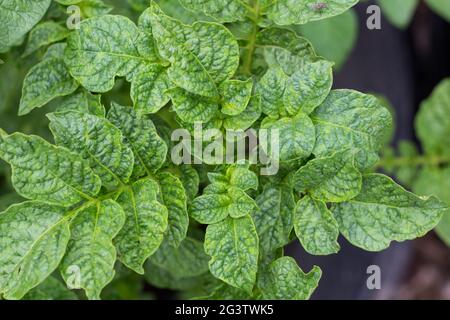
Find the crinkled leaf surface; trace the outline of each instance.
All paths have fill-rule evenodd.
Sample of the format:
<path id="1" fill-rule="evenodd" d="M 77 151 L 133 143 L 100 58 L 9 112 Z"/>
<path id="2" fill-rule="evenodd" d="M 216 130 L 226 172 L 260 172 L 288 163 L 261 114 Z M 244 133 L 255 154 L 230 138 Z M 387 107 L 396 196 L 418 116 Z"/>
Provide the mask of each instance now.
<path id="1" fill-rule="evenodd" d="M 264 190 L 256 199 L 257 208 L 253 211 L 252 215 L 259 238 L 260 248 L 261 252 L 268 253 L 284 246 L 289 243 L 289 235 L 292 228 L 292 208 L 293 196 L 292 191 L 287 190 L 275 185 L 269 185 L 264 188 Z M 285 210 L 285 205 L 292 206 L 289 210 Z"/>
<path id="2" fill-rule="evenodd" d="M 102 180 L 103 185 L 109 188 L 128 181 L 133 169 L 134 158 L 132 150 L 124 143 L 121 131 L 105 119 L 93 115 L 76 112 L 60 112 L 47 115 L 50 120 L 50 128 L 58 144 L 66 147 L 80 154 L 83 158 L 88 160 L 94 172 L 98 174 Z"/>
<path id="3" fill-rule="evenodd" d="M 138 68 L 147 63 L 154 61 L 154 57 L 142 55 L 143 50 L 140 45 L 142 34 L 134 23 L 126 17 L 109 15 L 104 15 L 81 21 L 79 28 L 68 37 L 67 42 L 67 47 L 65 53 L 65 61 L 70 71 L 71 75 L 87 89 L 93 92 L 106 92 L 112 89 L 114 85 L 115 76 L 126 77 L 130 80 L 136 72 Z"/>
<path id="4" fill-rule="evenodd" d="M 361 151 L 356 155 L 356 163 L 358 168 L 368 168 L 378 160 L 377 151 L 380 147 L 385 136 L 392 125 L 392 118 L 390 112 L 373 96 L 364 94 L 351 90 L 333 90 L 323 103 L 310 115 L 315 125 L 317 138 L 313 153 L 318 157 L 330 155 L 335 152 L 347 149 L 357 148 Z"/>
<path id="5" fill-rule="evenodd" d="M 15 133 L 11 135 L 0 136 L 0 157 L 12 165 L 13 171 L 12 182 L 17 192 L 24 197 L 34 200 L 38 200 L 62 206 L 69 206 L 90 198 L 95 196 L 100 190 L 100 180 L 80 157 L 64 148 L 53 146 L 41 138 L 36 136 L 29 136 L 19 133 Z"/>
<path id="6" fill-rule="evenodd" d="M 190 123 L 199 122 L 206 122 L 210 120 L 217 115 L 219 108 L 218 102 L 208 99 L 204 98 L 198 95 L 190 93 L 180 88 L 175 88 L 177 89 L 170 90 L 169 94 L 170 94 L 175 112 L 176 112 L 178 117 L 184 122 Z"/>
<path id="7" fill-rule="evenodd" d="M 217 84 L 231 77 L 237 69 L 239 62 L 239 47 L 232 34 L 224 27 L 218 24 L 203 22 L 196 22 L 191 27 L 163 14 L 154 2 L 151 6 L 151 22 L 153 35 L 156 40 L 160 55 L 171 62 L 171 66 L 167 72 L 171 81 L 178 86 L 192 93 L 208 97 L 218 97 L 219 94 Z"/>
<path id="8" fill-rule="evenodd" d="M 5 51 L 10 46 L 15 44 L 41 19 L 47 10 L 52 0 L 36 0 L 32 1 L 26 0 L 0 0 L 0 52 Z"/>
<path id="9" fill-rule="evenodd" d="M 233 116 L 227 116 L 224 120 L 223 125 L 225 129 L 237 131 L 242 130 L 246 130 L 252 126 L 261 116 L 261 98 L 258 96 L 253 96 L 244 111 L 237 115 Z"/>
<path id="10" fill-rule="evenodd" d="M 333 63 L 325 60 L 320 60 L 310 63 L 301 65 L 289 79 L 287 82 L 285 94 L 285 102 L 288 113 L 295 116 L 299 111 L 309 114 L 318 106 L 323 102 L 330 92 L 333 80 L 332 69 Z"/>
<path id="11" fill-rule="evenodd" d="M 108 120 L 121 130 L 127 144 L 133 151 L 135 163 L 134 168 L 134 172 L 136 176 L 148 175 L 153 173 L 160 169 L 166 159 L 167 152 L 168 148 L 164 141 L 160 138 L 152 121 L 151 120 L 137 114 L 134 109 L 113 103 L 108 113 Z"/>
<path id="12" fill-rule="evenodd" d="M 253 81 L 250 79 L 246 81 L 234 80 L 229 80 L 225 81 L 220 85 L 219 90 L 222 97 L 222 107 L 221 112 L 228 115 L 233 116 L 237 115 L 244 111 L 248 104 L 250 100 L 252 92 L 253 85 Z"/>
<path id="13" fill-rule="evenodd" d="M 37 25 L 31 32 L 24 52 L 22 57 L 25 57 L 36 51 L 40 48 L 58 41 L 65 39 L 68 35 L 69 31 L 61 25 L 53 21 L 47 21 Z"/>
<path id="14" fill-rule="evenodd" d="M 167 271 L 174 276 L 181 278 L 191 277 L 200 275 L 204 273 L 208 270 L 208 257 L 205 253 L 202 244 L 202 242 L 189 237 L 186 237 L 180 244 L 177 249 L 165 242 L 160 248 L 150 259 L 151 263 Z"/>
<path id="15" fill-rule="evenodd" d="M 162 172 L 157 175 L 157 178 L 161 193 L 161 197 L 160 199 L 161 203 L 167 207 L 168 211 L 168 228 L 166 231 L 165 239 L 171 246 L 178 247 L 186 236 L 189 223 L 189 218 L 187 210 L 187 196 L 183 185 L 179 178 L 168 172 Z"/>
<path id="16" fill-rule="evenodd" d="M 44 281 L 58 266 L 64 254 L 70 236 L 68 219 L 64 208 L 37 202 L 25 202 L 10 207 L 0 215 L 0 263 L 0 291 L 6 299 L 20 299 L 32 288 Z"/>
<path id="17" fill-rule="evenodd" d="M 214 18 L 219 21 L 224 22 L 232 22 L 245 19 L 248 13 L 248 9 L 252 10 L 248 3 L 248 0 L 180 0 L 180 3 L 187 9 L 195 12 L 200 11 L 206 15 Z"/>
<path id="18" fill-rule="evenodd" d="M 117 203 L 121 205 L 124 210 L 126 218 L 125 223 L 114 241 L 118 251 L 118 257 L 120 261 L 133 270 L 140 274 L 144 273 L 143 265 L 147 258 L 153 254 L 158 249 L 161 244 L 168 225 L 168 209 L 157 201 L 158 185 L 154 180 L 148 179 L 144 179 L 134 183 L 131 187 L 125 189 L 121 195 L 117 198 Z"/>
<path id="19" fill-rule="evenodd" d="M 322 272 L 320 268 L 316 266 L 308 273 L 306 274 L 299 268 L 295 260 L 290 257 L 282 257 L 272 262 L 269 268 L 269 274 L 270 284 L 271 284 L 263 294 L 262 298 L 269 300 L 308 300 L 317 286 L 322 274 Z"/>
<path id="20" fill-rule="evenodd" d="M 134 106 L 138 113 L 144 114 L 155 113 L 168 103 L 171 98 L 167 92 L 172 86 L 167 74 L 167 68 L 157 64 L 149 64 L 137 73 L 133 79 L 131 87 L 131 97 L 134 103 Z"/>
<path id="21" fill-rule="evenodd" d="M 355 198 L 347 202 L 339 203 L 332 207 L 332 211 L 339 224 L 339 230 L 351 243 L 368 251 L 379 251 L 388 247 L 391 241 L 401 241 L 413 239 L 423 235 L 435 227 L 441 219 L 443 212 L 449 207 L 434 197 L 419 197 L 405 190 L 388 177 L 378 174 L 368 174 L 363 177 L 362 189 L 360 194 Z"/>
<path id="22" fill-rule="evenodd" d="M 266 10 L 268 17 L 274 21 L 277 25 L 304 24 L 310 21 L 315 21 L 339 15 L 349 9 L 356 4 L 360 0 L 330 0 L 322 2 L 319 2 L 315 0 L 300 0 L 296 1 L 288 0 L 277 0 L 269 2 L 270 4 Z"/>
<path id="23" fill-rule="evenodd" d="M 304 166 L 299 169 L 295 174 L 293 180 L 294 185 L 297 191 L 302 192 L 308 192 L 313 198 L 327 202 L 339 202 L 349 200 L 356 196 L 360 192 L 362 180 L 361 173 L 355 168 L 351 151 L 347 150 L 346 151 L 338 152 L 329 157 L 317 158 L 310 161 Z"/>
<path id="24" fill-rule="evenodd" d="M 276 118 L 287 115 L 286 110 L 284 96 L 285 96 L 286 84 L 289 78 L 285 73 L 281 67 L 277 66 L 268 69 L 268 70 L 258 83 L 257 88 L 257 92 L 261 97 L 261 109 L 263 113 L 271 117 Z"/>
<path id="25" fill-rule="evenodd" d="M 241 189 L 234 187 L 229 187 L 227 194 L 205 194 L 194 199 L 191 205 L 190 212 L 191 215 L 194 219 L 203 224 L 210 224 L 222 221 L 229 216 L 236 218 L 242 217 L 249 214 L 256 206 L 255 201 Z"/>
<path id="26" fill-rule="evenodd" d="M 257 265 L 259 250 L 258 236 L 254 224 L 250 215 L 246 216 L 238 219 L 228 218 L 218 223 L 212 224 L 207 227 L 205 238 L 205 251 L 211 258 L 209 262 L 209 267 L 210 271 L 214 276 L 235 287 L 240 288 L 250 293 L 256 280 Z"/>
<path id="27" fill-rule="evenodd" d="M 339 233 L 338 225 L 332 214 L 328 209 L 325 202 L 306 196 L 296 204 L 294 215 L 294 226 L 295 232 L 302 245 L 308 253 L 316 255 L 326 255 L 338 252 L 340 247 L 337 241 Z"/>
<path id="28" fill-rule="evenodd" d="M 35 109 L 43 106 L 56 97 L 68 95 L 75 91 L 79 85 L 70 75 L 62 59 L 56 58 L 48 58 L 32 67 L 26 76 L 23 85 L 23 89 L 19 109 L 19 115 L 24 115 Z"/>
<path id="29" fill-rule="evenodd" d="M 286 161 L 299 159 L 308 157 L 313 150 L 315 144 L 316 136 L 314 124 L 308 116 L 305 113 L 301 112 L 293 117 L 284 117 L 277 120 L 273 120 L 266 118 L 261 127 L 265 129 L 276 130 L 279 138 L 279 145 L 280 161 Z"/>
<path id="30" fill-rule="evenodd" d="M 114 266 L 116 259 L 116 250 L 111 240 L 117 235 L 123 225 L 125 220 L 125 215 L 121 206 L 112 200 L 104 200 L 82 209 L 71 223 L 70 228 L 71 232 L 71 236 L 66 253 L 60 267 L 61 274 L 69 287 L 73 289 L 85 289 L 88 299 L 100 299 L 100 294 L 102 290 L 114 277 Z"/>
<path id="31" fill-rule="evenodd" d="M 101 117 L 105 117 L 105 109 L 101 102 L 101 96 L 93 94 L 82 88 L 81 88 L 72 94 L 63 98 L 58 105 L 57 111 L 77 111 L 83 113 L 89 113 Z"/>

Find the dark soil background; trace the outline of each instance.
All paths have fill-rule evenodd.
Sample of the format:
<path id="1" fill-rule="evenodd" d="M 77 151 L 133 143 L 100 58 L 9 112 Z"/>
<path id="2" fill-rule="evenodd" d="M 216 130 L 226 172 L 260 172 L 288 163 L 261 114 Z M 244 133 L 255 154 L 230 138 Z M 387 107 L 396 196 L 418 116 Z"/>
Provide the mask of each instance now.
<path id="1" fill-rule="evenodd" d="M 357 44 L 346 64 L 335 76 L 335 88 L 349 88 L 383 95 L 389 100 L 396 112 L 396 130 L 394 138 L 394 145 L 400 140 L 409 140 L 417 142 L 414 132 L 414 118 L 422 100 L 428 97 L 436 85 L 443 79 L 450 76 L 450 24 L 436 15 L 422 2 L 409 29 L 402 31 L 392 26 L 383 18 L 381 30 L 370 30 L 366 28 L 367 6 L 375 2 L 370 1 L 357 5 L 359 20 L 359 36 Z M 324 270 L 321 282 L 312 299 L 450 299 L 450 250 L 433 232 L 423 238 L 405 243 L 393 243 L 389 249 L 380 253 L 370 253 L 352 246 L 344 239 L 339 240 L 342 248 L 338 255 L 315 257 L 307 254 L 297 242 L 288 247 L 288 254 L 295 256 L 303 269 L 308 270 L 316 263 Z M 366 271 L 369 265 L 378 265 L 381 269 L 381 290 L 369 290 L 366 285 L 368 275 Z"/>

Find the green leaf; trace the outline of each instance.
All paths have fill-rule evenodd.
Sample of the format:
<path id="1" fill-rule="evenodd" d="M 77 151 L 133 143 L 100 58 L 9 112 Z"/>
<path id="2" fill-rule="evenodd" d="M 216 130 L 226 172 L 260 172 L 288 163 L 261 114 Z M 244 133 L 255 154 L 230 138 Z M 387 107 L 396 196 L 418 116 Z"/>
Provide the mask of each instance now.
<path id="1" fill-rule="evenodd" d="M 157 64 L 149 64 L 137 73 L 133 79 L 131 86 L 131 97 L 134 103 L 134 107 L 138 113 L 144 114 L 155 113 L 158 111 L 169 102 L 170 98 L 169 94 L 167 92 L 172 86 L 167 74 L 167 68 L 164 67 Z"/>
<path id="2" fill-rule="evenodd" d="M 165 242 L 163 244 L 160 248 L 150 259 L 151 263 L 167 271 L 172 275 L 179 278 L 193 277 L 205 273 L 208 269 L 208 257 L 204 252 L 202 242 L 189 237 L 186 237 L 180 244 L 177 249 Z"/>
<path id="3" fill-rule="evenodd" d="M 300 37 L 293 31 L 279 28 L 267 28 L 258 33 L 256 40 L 257 47 L 261 49 L 267 63 L 269 67 L 281 67 L 287 75 L 292 75 L 301 65 L 315 61 L 317 57 L 311 44 L 307 39 Z"/>
<path id="4" fill-rule="evenodd" d="M 85 289 L 88 299 L 100 299 L 100 294 L 102 290 L 114 277 L 114 266 L 116 259 L 116 250 L 112 242 L 112 240 L 118 233 L 124 224 L 125 219 L 125 215 L 121 207 L 114 200 L 106 200 L 92 204 L 82 209 L 71 223 L 71 238 L 68 245 L 66 253 L 60 267 L 61 274 L 70 289 Z"/>
<path id="5" fill-rule="evenodd" d="M 308 300 L 316 288 L 323 272 L 316 266 L 306 275 L 298 266 L 296 262 L 293 258 L 285 256 L 278 259 L 271 263 L 269 270 L 269 278 L 271 284 L 263 294 L 263 299 L 268 300 Z"/>
<path id="6" fill-rule="evenodd" d="M 164 141 L 160 138 L 152 121 L 138 115 L 134 109 L 113 103 L 108 113 L 108 120 L 121 130 L 126 142 L 133 151 L 135 163 L 134 168 L 134 172 L 135 176 L 141 176 L 145 174 L 150 175 L 160 169 L 165 162 L 168 148 Z"/>
<path id="7" fill-rule="evenodd" d="M 64 148 L 53 146 L 41 138 L 36 136 L 29 136 L 19 133 L 15 133 L 11 135 L 0 136 L 0 157 L 10 164 L 13 169 L 12 182 L 17 192 L 24 197 L 34 200 L 38 200 L 53 204 L 67 207 L 95 196 L 100 190 L 100 180 L 80 157 Z"/>
<path id="8" fill-rule="evenodd" d="M 268 70 L 258 83 L 256 91 L 261 97 L 261 108 L 263 113 L 271 117 L 276 118 L 287 115 L 286 111 L 284 98 L 286 89 L 286 85 L 289 78 L 285 73 L 281 67 L 277 66 L 268 69 Z"/>
<path id="9" fill-rule="evenodd" d="M 105 119 L 90 114 L 75 112 L 58 112 L 47 115 L 50 120 L 50 128 L 54 136 L 57 143 L 64 146 L 81 155 L 84 159 L 88 160 L 95 173 L 99 175 L 102 180 L 103 185 L 108 188 L 112 188 L 122 183 L 126 183 L 131 175 L 133 168 L 134 159 L 132 150 L 123 142 L 123 136 L 119 129 L 114 126 Z"/>
<path id="10" fill-rule="evenodd" d="M 432 10 L 443 18 L 450 22 L 450 4 L 447 2 L 442 1 L 438 0 L 425 0 L 428 5 Z"/>
<path id="11" fill-rule="evenodd" d="M 163 240 L 164 234 L 168 225 L 168 213 L 167 208 L 162 205 L 157 201 L 158 185 L 154 180 L 148 179 L 144 179 L 134 183 L 132 186 L 124 190 L 117 200 L 124 210 L 126 217 L 124 226 L 120 231 L 114 241 L 117 248 L 119 260 L 125 265 L 140 274 L 144 274 L 143 265 L 147 258 L 157 251 Z"/>
<path id="12" fill-rule="evenodd" d="M 41 20 L 48 8 L 52 0 L 37 0 L 33 1 L 25 0 L 16 0 L 12 1 L 8 0 L 0 0 L 0 52 L 4 52 L 9 47 L 16 44 L 33 26 Z"/>
<path id="13" fill-rule="evenodd" d="M 200 223 L 205 224 L 211 224 L 219 222 L 230 216 L 234 218 L 239 218 L 247 215 L 252 212 L 253 209 L 256 208 L 256 202 L 242 190 L 235 187 L 229 187 L 227 194 L 205 194 L 194 199 L 191 205 L 190 212 L 191 216 Z"/>
<path id="14" fill-rule="evenodd" d="M 189 216 L 187 210 L 187 199 L 186 192 L 180 179 L 168 172 L 160 172 L 157 176 L 161 193 L 161 203 L 167 207 L 168 211 L 168 222 L 169 222 L 165 237 L 166 241 L 173 247 L 178 247 L 186 236 L 189 223 Z"/>
<path id="15" fill-rule="evenodd" d="M 337 241 L 339 234 L 338 225 L 332 214 L 328 209 L 325 202 L 306 196 L 296 204 L 294 215 L 294 226 L 295 232 L 305 250 L 309 253 L 315 255 L 326 255 L 339 252 L 340 247 Z"/>
<path id="16" fill-rule="evenodd" d="M 178 170 L 178 176 L 183 185 L 184 189 L 185 189 L 188 200 L 192 200 L 197 194 L 199 190 L 199 188 L 200 180 L 199 175 L 195 168 L 194 168 L 189 165 L 181 165 L 176 167 Z"/>
<path id="17" fill-rule="evenodd" d="M 217 20 L 221 22 L 232 22 L 242 20 L 244 20 L 250 11 L 251 14 L 253 8 L 249 6 L 248 0 L 180 0 L 181 5 L 187 9 L 196 12 L 201 11 L 206 15 L 212 17 Z"/>
<path id="18" fill-rule="evenodd" d="M 295 173 L 293 180 L 294 185 L 296 190 L 300 192 L 308 192 L 314 198 L 326 202 L 340 202 L 352 199 L 361 191 L 362 177 L 359 171 L 355 168 L 352 154 L 350 150 L 338 152 L 331 156 L 327 157 L 313 159 Z"/>
<path id="19" fill-rule="evenodd" d="M 43 106 L 56 97 L 68 95 L 75 91 L 79 86 L 75 80 L 70 75 L 62 59 L 56 58 L 48 58 L 32 67 L 26 76 L 23 85 L 22 95 L 19 108 L 19 115 L 25 115 L 32 111 L 32 110 Z"/>
<path id="20" fill-rule="evenodd" d="M 450 120 L 448 116 L 450 109 L 450 79 L 445 79 L 435 88 L 431 96 L 421 104 L 420 109 L 416 118 L 416 130 L 419 138 L 426 153 L 433 154 L 450 155 Z"/>
<path id="21" fill-rule="evenodd" d="M 177 89 L 170 90 L 169 94 L 171 97 L 174 109 L 180 119 L 184 122 L 190 123 L 199 122 L 207 122 L 217 115 L 219 107 L 218 103 L 209 99 L 206 99 L 198 95 L 193 94 L 179 88 L 175 88 Z"/>
<path id="22" fill-rule="evenodd" d="M 47 21 L 37 25 L 30 33 L 26 48 L 22 56 L 22 57 L 26 57 L 40 48 L 56 42 L 60 41 L 64 39 L 68 36 L 69 32 L 66 28 L 59 24 L 53 21 Z"/>
<path id="23" fill-rule="evenodd" d="M 0 214 L 0 232 L 2 236 L 0 242 L 0 291 L 6 299 L 21 299 L 28 291 L 42 282 L 57 268 L 63 256 L 70 237 L 68 217 L 64 208 L 37 202 L 23 202 L 23 203 L 11 206 L 7 210 Z"/>
<path id="24" fill-rule="evenodd" d="M 64 55 L 65 49 L 67 46 L 68 45 L 64 42 L 58 42 L 60 43 L 55 43 L 49 46 L 44 55 L 42 58 L 42 60 L 44 60 L 50 58 L 60 58 L 60 59 L 64 58 Z"/>
<path id="25" fill-rule="evenodd" d="M 276 130 L 279 138 L 279 143 L 280 161 L 289 161 L 309 157 L 313 150 L 315 144 L 316 136 L 314 125 L 310 118 L 302 112 L 293 117 L 285 117 L 277 120 L 273 120 L 269 118 L 265 119 L 261 126 L 262 129 Z"/>
<path id="26" fill-rule="evenodd" d="M 211 258 L 209 262 L 209 268 L 211 273 L 217 278 L 222 280 L 230 285 L 244 290 L 250 293 L 256 280 L 256 276 L 259 250 L 258 237 L 254 224 L 251 217 L 248 215 L 238 219 L 228 218 L 218 223 L 209 225 L 206 230 L 205 241 L 205 251 Z"/>
<path id="27" fill-rule="evenodd" d="M 419 3 L 419 0 L 377 0 L 382 9 L 383 13 L 390 22 L 395 26 L 402 29 L 406 28 L 410 23 L 414 15 L 416 9 Z"/>
<path id="28" fill-rule="evenodd" d="M 293 29 L 304 36 L 311 41 L 318 54 L 324 57 L 328 60 L 335 62 L 335 66 L 338 70 L 343 66 L 350 54 L 356 43 L 359 29 L 358 18 L 356 11 L 352 9 L 340 15 L 327 19 L 308 23 L 303 25 L 293 26 Z"/>
<path id="29" fill-rule="evenodd" d="M 363 176 L 362 192 L 355 198 L 347 202 L 337 204 L 331 209 L 339 225 L 340 231 L 351 243 L 368 251 L 379 251 L 388 247 L 391 241 L 401 241 L 413 239 L 422 236 L 435 227 L 441 218 L 443 213 L 447 206 L 434 197 L 419 197 L 405 190 L 388 177 L 378 174 L 370 174 Z"/>
<path id="30" fill-rule="evenodd" d="M 23 300 L 79 300 L 76 294 L 68 289 L 63 283 L 52 276 L 50 276 L 43 282 L 38 286 L 29 291 L 24 297 Z"/>
<path id="31" fill-rule="evenodd" d="M 233 165 L 228 168 L 226 173 L 226 177 L 228 180 L 228 184 L 244 191 L 251 189 L 256 190 L 258 189 L 258 178 L 256 174 L 252 171 L 248 169 L 248 166 L 238 165 Z"/>
<path id="32" fill-rule="evenodd" d="M 153 35 L 157 43 L 160 55 L 172 64 L 167 72 L 171 81 L 178 86 L 194 94 L 215 98 L 219 96 L 217 84 L 229 79 L 235 72 L 239 64 L 239 48 L 237 42 L 229 31 L 221 25 L 204 22 L 196 22 L 191 27 L 163 14 L 157 5 L 152 3 L 150 8 L 151 12 L 151 22 Z"/>
<path id="33" fill-rule="evenodd" d="M 122 16 L 104 15 L 82 21 L 76 31 L 70 34 L 67 40 L 67 47 L 65 53 L 65 61 L 70 71 L 71 75 L 87 89 L 93 92 L 107 92 L 113 88 L 115 76 L 126 77 L 129 81 L 141 66 L 154 60 L 151 56 L 142 56 L 143 50 L 140 45 L 142 34 L 133 22 Z"/>
<path id="34" fill-rule="evenodd" d="M 82 17 L 87 18 L 106 14 L 110 12 L 113 8 L 112 6 L 106 4 L 101 0 L 83 0 L 77 5 L 79 5 L 81 12 Z"/>
<path id="35" fill-rule="evenodd" d="M 246 81 L 234 80 L 229 80 L 225 81 L 220 85 L 219 90 L 223 100 L 221 112 L 228 115 L 233 116 L 239 115 L 241 113 L 245 110 L 250 100 L 252 92 L 253 84 L 252 78 Z"/>
<path id="36" fill-rule="evenodd" d="M 295 115 L 300 111 L 309 114 L 326 99 L 331 89 L 333 80 L 332 68 L 333 63 L 325 60 L 320 60 L 310 63 L 301 65 L 289 79 L 287 82 L 285 94 L 286 108 L 289 114 Z"/>
<path id="37" fill-rule="evenodd" d="M 336 16 L 346 11 L 356 4 L 360 0 L 332 0 L 324 2 L 318 2 L 315 0 L 301 0 L 297 1 L 285 0 L 276 0 L 271 2 L 271 3 L 265 10 L 269 18 L 279 25 L 304 24 L 311 21 L 320 20 Z"/>
<path id="38" fill-rule="evenodd" d="M 413 184 L 413 191 L 418 194 L 428 196 L 433 195 L 437 197 L 448 204 L 450 204 L 450 167 L 441 168 L 435 167 L 424 167 L 419 173 Z M 447 210 L 444 214 L 442 219 L 436 229 L 437 232 L 446 243 L 450 246 L 450 210 Z"/>
<path id="39" fill-rule="evenodd" d="M 258 208 L 253 211 L 252 215 L 258 235 L 261 252 L 268 253 L 272 252 L 277 249 L 283 247 L 289 243 L 289 236 L 292 229 L 292 216 L 293 206 L 295 205 L 293 197 L 292 190 L 287 190 L 279 186 L 273 185 L 267 185 L 264 190 L 256 199 L 256 203 Z M 288 205 L 290 210 L 285 210 Z"/>
<path id="40" fill-rule="evenodd" d="M 59 103 L 56 111 L 76 111 L 82 113 L 87 113 L 101 117 L 105 117 L 105 109 L 101 102 L 101 95 L 94 95 L 82 88 L 69 96 L 65 96 Z"/>
<path id="41" fill-rule="evenodd" d="M 239 114 L 235 116 L 226 116 L 223 125 L 225 129 L 237 131 L 242 130 L 246 130 L 250 127 L 260 118 L 261 114 L 261 100 L 259 96 L 253 96 L 244 111 Z"/>
<path id="42" fill-rule="evenodd" d="M 364 94 L 351 90 L 333 90 L 324 102 L 310 115 L 315 125 L 317 138 L 313 153 L 318 157 L 328 156 L 338 151 L 356 148 L 360 150 L 356 156 L 356 163 L 358 168 L 367 168 L 372 166 L 378 159 L 377 152 L 382 145 L 385 136 L 392 125 L 392 118 L 390 112 L 373 96 Z"/>

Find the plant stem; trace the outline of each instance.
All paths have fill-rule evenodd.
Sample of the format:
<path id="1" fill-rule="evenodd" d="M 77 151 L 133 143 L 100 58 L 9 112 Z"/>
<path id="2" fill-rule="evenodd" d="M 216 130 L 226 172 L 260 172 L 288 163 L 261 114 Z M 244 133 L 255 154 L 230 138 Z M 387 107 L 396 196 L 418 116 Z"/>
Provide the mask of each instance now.
<path id="1" fill-rule="evenodd" d="M 247 53 L 243 58 L 243 73 L 247 75 L 251 76 L 252 73 L 251 70 L 253 62 L 253 58 L 256 46 L 256 40 L 259 30 L 260 32 L 260 27 L 258 26 L 259 10 L 260 12 L 259 0 L 257 0 L 255 6 L 254 10 L 256 18 L 257 19 L 252 20 L 253 27 L 252 28 L 252 32 L 250 36 L 250 38 L 246 47 Z"/>
<path id="2" fill-rule="evenodd" d="M 426 166 L 428 165 L 433 166 L 437 166 L 445 164 L 450 164 L 450 156 L 423 155 L 419 156 L 413 157 L 398 157 L 391 159 L 382 159 L 377 163 L 376 168 L 381 168 L 389 166 L 397 167 L 412 166 Z"/>

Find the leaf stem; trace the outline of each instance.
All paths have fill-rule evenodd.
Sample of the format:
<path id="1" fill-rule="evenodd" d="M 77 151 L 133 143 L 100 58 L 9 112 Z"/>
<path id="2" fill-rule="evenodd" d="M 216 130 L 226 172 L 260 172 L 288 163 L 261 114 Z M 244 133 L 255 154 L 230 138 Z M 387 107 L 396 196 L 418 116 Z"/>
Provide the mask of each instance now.
<path id="1" fill-rule="evenodd" d="M 382 159 L 377 163 L 376 168 L 394 167 L 415 166 L 428 166 L 426 165 L 434 166 L 438 166 L 446 164 L 450 164 L 450 156 L 425 155 L 413 157 L 406 157 L 386 158 Z"/>
<path id="2" fill-rule="evenodd" d="M 260 28 L 258 24 L 258 20 L 260 12 L 260 9 L 259 0 L 257 0 L 255 6 L 254 10 L 256 18 L 254 21 L 252 18 L 252 25 L 253 23 L 252 32 L 250 38 L 246 47 L 247 53 L 244 57 L 243 60 L 243 72 L 246 76 L 247 75 L 251 76 L 252 74 L 251 70 L 253 62 L 253 58 L 256 46 L 256 40 L 258 33 L 260 30 Z"/>

